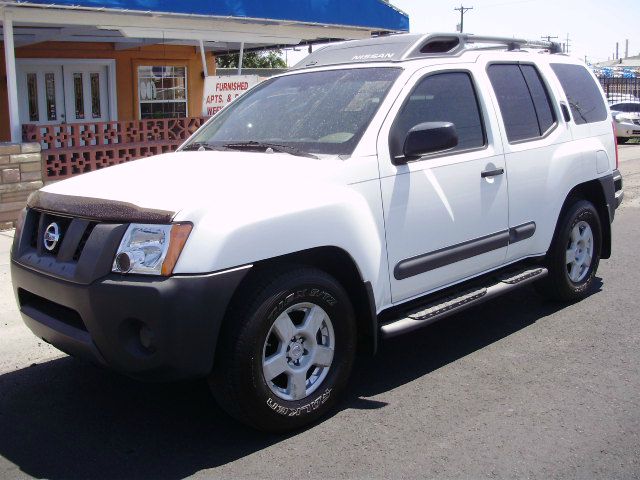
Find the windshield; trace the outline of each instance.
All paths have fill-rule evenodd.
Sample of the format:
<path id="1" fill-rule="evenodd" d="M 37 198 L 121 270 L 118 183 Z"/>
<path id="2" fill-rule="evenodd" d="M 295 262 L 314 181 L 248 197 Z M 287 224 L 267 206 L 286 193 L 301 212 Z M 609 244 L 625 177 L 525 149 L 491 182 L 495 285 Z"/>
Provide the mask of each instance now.
<path id="1" fill-rule="evenodd" d="M 325 154 L 351 154 L 392 84 L 401 71 L 397 68 L 382 67 L 373 68 L 345 69 L 295 74 L 276 78 L 265 81 L 237 99 L 193 135 L 185 147 L 192 144 L 207 145 L 214 147 L 238 147 L 251 141 L 251 146 L 273 144 L 303 152 Z"/>

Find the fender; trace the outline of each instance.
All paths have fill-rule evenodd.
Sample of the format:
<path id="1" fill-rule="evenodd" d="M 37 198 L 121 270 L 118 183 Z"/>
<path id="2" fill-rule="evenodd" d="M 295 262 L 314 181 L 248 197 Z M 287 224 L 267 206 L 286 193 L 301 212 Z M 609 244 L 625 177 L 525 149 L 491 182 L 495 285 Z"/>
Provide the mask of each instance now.
<path id="1" fill-rule="evenodd" d="M 348 252 L 355 263 L 363 282 L 371 282 L 378 303 L 388 290 L 388 278 L 382 214 L 377 179 L 352 185 L 337 185 L 331 182 L 312 182 L 308 185 L 300 185 L 262 195 L 255 191 L 252 196 L 261 200 L 239 203 L 226 212 L 216 208 L 203 209 L 198 212 L 181 212 L 179 217 L 196 219 L 194 227 L 173 273 L 194 273 L 218 271 L 319 247 L 333 246 Z"/>

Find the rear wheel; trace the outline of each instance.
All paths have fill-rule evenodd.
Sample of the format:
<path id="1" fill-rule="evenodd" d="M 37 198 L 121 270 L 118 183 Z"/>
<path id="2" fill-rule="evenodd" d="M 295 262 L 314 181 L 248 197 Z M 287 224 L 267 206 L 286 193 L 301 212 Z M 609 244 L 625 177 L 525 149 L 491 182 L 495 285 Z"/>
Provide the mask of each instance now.
<path id="1" fill-rule="evenodd" d="M 219 338 L 215 366 L 209 380 L 212 392 L 222 407 L 235 418 L 257 429 L 276 432 L 299 428 L 318 419 L 332 408 L 347 382 L 356 350 L 356 331 L 354 314 L 346 292 L 336 280 L 322 271 L 310 268 L 297 268 L 277 274 L 268 273 L 255 278 L 243 291 L 244 295 L 233 305 Z"/>
<path id="2" fill-rule="evenodd" d="M 618 144 L 623 144 L 627 143 L 630 139 L 630 137 L 618 137 L 617 140 Z"/>
<path id="3" fill-rule="evenodd" d="M 563 301 L 573 301 L 578 300 L 587 294 L 593 282 L 599 264 L 602 239 L 600 218 L 593 204 L 585 200 L 578 199 L 566 210 L 560 221 L 550 250 L 547 256 L 547 266 L 550 274 L 538 284 L 539 291 L 552 299 Z"/>

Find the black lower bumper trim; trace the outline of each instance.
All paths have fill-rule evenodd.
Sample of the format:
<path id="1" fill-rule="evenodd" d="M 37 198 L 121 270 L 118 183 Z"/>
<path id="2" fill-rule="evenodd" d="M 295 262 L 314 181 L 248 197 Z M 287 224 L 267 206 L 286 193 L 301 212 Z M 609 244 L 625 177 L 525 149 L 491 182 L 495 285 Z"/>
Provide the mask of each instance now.
<path id="1" fill-rule="evenodd" d="M 79 285 L 38 273 L 12 261 L 11 270 L 13 285 L 25 323 L 36 335 L 67 353 L 102 364 L 133 377 L 150 380 L 173 380 L 205 376 L 212 369 L 218 333 L 229 302 L 250 267 L 235 269 L 215 274 L 162 277 L 109 275 L 88 285 Z M 77 315 L 81 322 L 71 318 Z"/>

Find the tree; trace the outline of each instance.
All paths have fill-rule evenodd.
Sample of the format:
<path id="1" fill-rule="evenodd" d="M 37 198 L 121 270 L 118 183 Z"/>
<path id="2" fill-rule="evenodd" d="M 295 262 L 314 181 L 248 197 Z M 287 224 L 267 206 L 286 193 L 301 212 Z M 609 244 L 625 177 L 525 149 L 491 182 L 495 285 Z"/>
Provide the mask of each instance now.
<path id="1" fill-rule="evenodd" d="M 285 61 L 282 57 L 282 50 L 266 50 L 264 51 L 259 51 L 245 52 L 243 56 L 243 68 L 286 68 L 287 66 Z M 218 55 L 216 59 L 217 68 L 238 68 L 239 54 Z"/>

